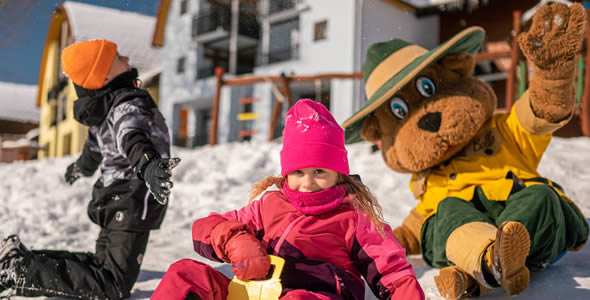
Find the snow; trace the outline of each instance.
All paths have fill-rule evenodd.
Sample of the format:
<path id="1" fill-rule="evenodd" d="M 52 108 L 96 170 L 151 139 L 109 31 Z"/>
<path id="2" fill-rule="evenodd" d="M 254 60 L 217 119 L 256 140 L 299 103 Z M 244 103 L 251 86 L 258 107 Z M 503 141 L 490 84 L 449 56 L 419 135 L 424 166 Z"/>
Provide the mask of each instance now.
<path id="1" fill-rule="evenodd" d="M 37 85 L 29 85 L 6 82 L 0 82 L 0 120 L 5 120 L 38 123 L 40 118 L 40 111 L 36 104 L 37 98 Z"/>
<path id="2" fill-rule="evenodd" d="M 280 143 L 232 143 L 214 146 L 207 146 L 192 150 L 173 148 L 173 155 L 183 159 L 173 173 L 174 186 L 169 209 L 161 229 L 152 232 L 139 279 L 133 289 L 131 299 L 148 299 L 170 264 L 182 258 L 188 258 L 207 262 L 231 277 L 231 270 L 228 265 L 211 262 L 198 256 L 192 249 L 191 228 L 193 222 L 213 211 L 223 212 L 241 207 L 247 202 L 248 192 L 253 183 L 267 175 L 276 175 L 280 173 L 279 155 Z M 92 186 L 97 176 L 79 179 L 72 187 L 65 183 L 63 176 L 66 168 L 76 157 L 0 164 L 0 236 L 4 237 L 13 233 L 19 234 L 24 244 L 32 249 L 64 249 L 74 251 L 93 251 L 99 228 L 89 221 L 86 212 Z M 370 187 L 382 204 L 386 221 L 393 226 L 399 225 L 406 215 L 416 204 L 409 189 L 409 175 L 395 173 L 386 167 L 379 153 L 371 153 L 369 143 L 348 145 L 351 172 L 360 174 L 364 182 Z M 539 170 L 545 176 L 561 184 L 567 193 L 579 206 L 586 216 L 590 216 L 590 138 L 579 137 L 569 139 L 555 138 L 543 158 Z M 581 251 L 570 253 L 542 273 L 533 273 L 530 287 L 516 298 L 521 299 L 590 299 L 590 246 L 586 245 Z M 442 299 L 438 294 L 433 278 L 439 271 L 426 266 L 418 256 L 408 258 L 414 265 L 416 273 L 428 299 Z M 481 299 L 512 299 L 499 288 Z M 368 299 L 375 299 L 367 290 Z"/>

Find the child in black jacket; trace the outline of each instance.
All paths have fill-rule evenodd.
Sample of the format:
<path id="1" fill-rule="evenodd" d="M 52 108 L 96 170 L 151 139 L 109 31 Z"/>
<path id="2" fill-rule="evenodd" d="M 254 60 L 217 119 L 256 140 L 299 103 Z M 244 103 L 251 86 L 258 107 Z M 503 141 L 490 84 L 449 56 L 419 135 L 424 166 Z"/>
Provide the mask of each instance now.
<path id="1" fill-rule="evenodd" d="M 94 186 L 88 212 L 90 219 L 102 228 L 96 242 L 96 253 L 74 253 L 65 251 L 27 250 L 15 234 L 5 239 L 0 246 L 0 296 L 62 296 L 80 299 L 119 299 L 128 297 L 138 276 L 142 259 L 146 249 L 150 230 L 158 229 L 164 217 L 172 183 L 170 179 L 172 168 L 179 162 L 178 158 L 169 159 L 170 141 L 168 129 L 161 114 L 149 94 L 135 86 L 137 71 L 129 67 L 128 58 L 118 54 L 116 44 L 107 40 L 91 40 L 71 45 L 62 51 L 62 69 L 73 82 L 79 99 L 74 103 L 74 118 L 88 127 L 88 137 L 80 157 L 68 167 L 65 176 L 66 181 L 71 185 L 81 176 L 91 176 L 100 165 L 101 175 Z"/>

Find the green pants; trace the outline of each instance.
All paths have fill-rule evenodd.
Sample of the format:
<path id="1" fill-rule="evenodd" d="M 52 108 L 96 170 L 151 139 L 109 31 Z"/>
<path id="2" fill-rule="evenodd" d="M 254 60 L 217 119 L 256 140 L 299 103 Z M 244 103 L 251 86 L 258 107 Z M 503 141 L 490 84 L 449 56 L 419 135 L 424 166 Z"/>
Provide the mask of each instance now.
<path id="1" fill-rule="evenodd" d="M 578 209 L 566 199 L 560 196 L 551 186 L 544 184 L 537 184 L 525 188 L 509 196 L 506 201 L 498 201 L 488 200 L 480 188 L 476 189 L 474 199 L 470 202 L 457 198 L 449 197 L 440 202 L 437 209 L 437 213 L 428 219 L 423 226 L 421 234 L 421 246 L 424 260 L 431 266 L 439 268 L 451 265 L 446 256 L 446 243 L 448 238 L 453 231 L 464 224 L 472 222 L 484 222 L 499 226 L 506 221 L 516 221 L 522 223 L 529 232 L 531 243 L 530 252 L 526 262 L 527 266 L 533 270 L 537 270 L 545 268 L 567 250 L 581 245 L 587 240 L 589 232 L 588 222 Z"/>

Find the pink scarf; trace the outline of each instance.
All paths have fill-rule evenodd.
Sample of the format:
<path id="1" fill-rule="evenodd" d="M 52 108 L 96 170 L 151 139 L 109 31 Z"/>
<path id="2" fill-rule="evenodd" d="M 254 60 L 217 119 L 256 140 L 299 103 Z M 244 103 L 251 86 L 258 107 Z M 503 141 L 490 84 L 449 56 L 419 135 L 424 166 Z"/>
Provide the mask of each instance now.
<path id="1" fill-rule="evenodd" d="M 301 192 L 290 189 L 287 182 L 285 181 L 282 192 L 293 206 L 300 212 L 307 215 L 317 215 L 325 213 L 339 206 L 344 201 L 347 188 L 341 184 L 316 192 Z"/>

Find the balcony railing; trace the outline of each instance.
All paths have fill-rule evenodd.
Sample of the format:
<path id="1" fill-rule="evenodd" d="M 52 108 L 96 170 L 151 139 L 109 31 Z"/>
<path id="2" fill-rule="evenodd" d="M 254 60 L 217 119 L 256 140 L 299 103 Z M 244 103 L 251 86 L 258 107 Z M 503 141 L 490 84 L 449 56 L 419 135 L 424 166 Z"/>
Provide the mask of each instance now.
<path id="1" fill-rule="evenodd" d="M 287 10 L 296 8 L 297 4 L 298 4 L 302 2 L 302 0 L 272 0 L 274 1 L 270 1 L 269 15 L 270 14 L 272 14 Z"/>
<path id="2" fill-rule="evenodd" d="M 192 33 L 193 37 L 221 29 L 229 32 L 231 25 L 231 11 L 228 9 L 220 9 L 204 14 L 199 15 L 193 19 L 193 28 Z"/>
<path id="3" fill-rule="evenodd" d="M 229 32 L 231 27 L 231 11 L 228 9 L 220 9 L 204 14 L 202 14 L 193 18 L 192 29 L 192 36 L 194 37 L 219 30 Z M 250 37 L 255 39 L 259 39 L 260 33 L 260 25 L 255 17 L 240 12 L 238 19 L 238 34 Z"/>
<path id="4" fill-rule="evenodd" d="M 289 47 L 287 48 L 275 49 L 271 50 L 268 54 L 268 60 L 267 60 L 269 64 L 285 61 L 296 59 L 298 58 L 298 47 Z"/>

